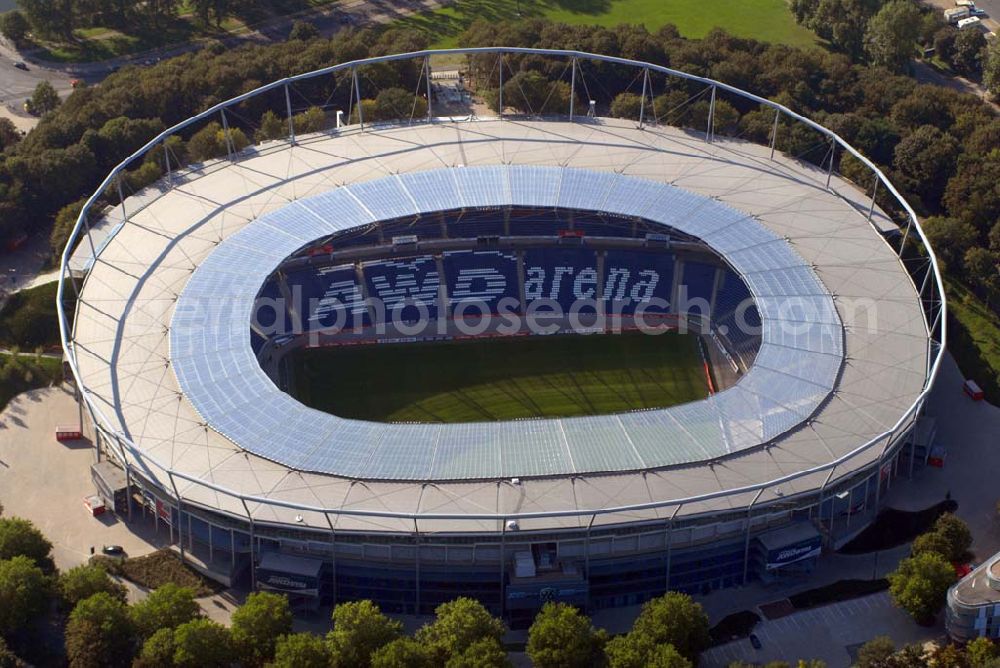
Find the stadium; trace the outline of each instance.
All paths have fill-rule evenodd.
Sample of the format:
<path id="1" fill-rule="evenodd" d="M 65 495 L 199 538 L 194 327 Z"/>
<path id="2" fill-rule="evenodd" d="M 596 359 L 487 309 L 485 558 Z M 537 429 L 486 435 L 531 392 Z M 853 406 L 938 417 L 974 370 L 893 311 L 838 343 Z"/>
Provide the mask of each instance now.
<path id="1" fill-rule="evenodd" d="M 283 591 L 304 607 L 369 597 L 390 612 L 424 614 L 457 595 L 473 595 L 514 625 L 523 625 L 546 600 L 565 601 L 590 611 L 640 603 L 669 589 L 693 593 L 807 574 L 823 550 L 836 548 L 870 523 L 894 480 L 926 464 L 928 439 L 919 417 L 943 352 L 946 322 L 941 276 L 915 214 L 880 171 L 834 133 L 780 105 L 719 82 L 651 64 L 585 53 L 497 47 L 411 53 L 351 62 L 265 85 L 168 129 L 116 168 L 85 205 L 62 260 L 59 305 L 64 349 L 96 447 L 95 481 L 119 515 L 166 531 L 185 559 L 225 583 Z M 170 147 L 217 122 L 223 157 L 187 164 Z M 769 141 L 758 144 L 719 119 L 723 107 L 767 117 Z M 399 80 L 412 88 L 413 105 L 388 119 L 370 101 Z M 600 78 L 612 76 L 639 102 L 635 118 L 615 118 Z M 514 73 L 534 66 L 549 72 L 550 94 L 534 106 Z M 245 144 L 263 110 L 283 119 L 283 137 Z M 130 170 L 154 159 L 165 175 L 151 186 L 129 189 Z M 327 125 L 295 132 L 305 108 L 322 108 Z M 666 111 L 654 102 L 661 90 L 684 91 L 688 101 Z M 465 84 L 497 97 L 494 111 L 471 103 Z M 553 91 L 568 91 L 566 108 L 552 108 Z M 798 136 L 800 150 L 786 152 L 782 134 Z"/>

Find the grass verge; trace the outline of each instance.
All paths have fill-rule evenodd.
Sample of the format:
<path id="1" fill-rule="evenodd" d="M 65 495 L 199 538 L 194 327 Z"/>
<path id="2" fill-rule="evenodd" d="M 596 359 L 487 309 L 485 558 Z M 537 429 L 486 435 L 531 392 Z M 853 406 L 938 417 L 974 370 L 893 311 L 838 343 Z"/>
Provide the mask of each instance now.
<path id="1" fill-rule="evenodd" d="M 399 19 L 395 25 L 417 28 L 431 35 L 432 48 L 452 48 L 457 46 L 459 35 L 476 20 L 483 19 L 492 22 L 528 18 L 544 18 L 573 25 L 600 25 L 611 27 L 621 24 L 642 24 L 652 32 L 667 24 L 674 24 L 685 37 L 698 38 L 705 36 L 711 29 L 719 27 L 734 35 L 794 46 L 809 47 L 818 43 L 817 35 L 796 23 L 785 0 L 717 0 L 709 5 L 683 0 L 455 0 L 450 6 Z"/>
<path id="2" fill-rule="evenodd" d="M 707 386 L 695 336 L 667 333 L 656 336 L 634 333 L 598 335 L 536 336 L 440 343 L 411 343 L 307 350 L 297 353 L 293 361 L 299 399 L 309 406 L 344 417 L 368 420 L 447 423 L 606 414 L 638 409 L 658 408 L 706 398 Z"/>

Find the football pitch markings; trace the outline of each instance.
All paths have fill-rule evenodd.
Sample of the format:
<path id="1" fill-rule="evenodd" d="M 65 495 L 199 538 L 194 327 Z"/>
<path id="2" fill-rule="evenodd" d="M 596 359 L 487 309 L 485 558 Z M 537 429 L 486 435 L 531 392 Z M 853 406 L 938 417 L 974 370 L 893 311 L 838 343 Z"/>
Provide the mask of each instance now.
<path id="1" fill-rule="evenodd" d="M 496 339 L 337 347 L 299 351 L 293 360 L 297 397 L 309 406 L 346 418 L 391 422 L 428 422 L 451 423 L 594 415 L 665 407 L 706 398 L 708 391 L 696 336 L 671 333 L 652 335 L 632 332 L 620 334 L 537 336 Z"/>

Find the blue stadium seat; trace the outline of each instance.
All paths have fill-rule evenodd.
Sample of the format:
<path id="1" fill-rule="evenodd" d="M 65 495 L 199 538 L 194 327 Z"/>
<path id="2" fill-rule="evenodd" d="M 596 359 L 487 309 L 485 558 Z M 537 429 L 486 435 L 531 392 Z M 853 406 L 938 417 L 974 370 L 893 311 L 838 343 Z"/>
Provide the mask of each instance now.
<path id="1" fill-rule="evenodd" d="M 568 313 L 576 300 L 587 299 L 596 299 L 598 282 L 596 254 L 593 250 L 577 247 L 575 248 L 552 248 L 530 249 L 525 252 L 524 259 L 525 285 L 525 298 L 528 304 L 539 299 L 554 300 L 559 303 L 564 313 Z M 594 308 L 587 308 L 583 312 L 594 312 Z"/>
<path id="2" fill-rule="evenodd" d="M 453 313 L 456 305 L 465 302 L 478 302 L 492 313 L 497 313 L 497 306 L 501 299 L 507 297 L 519 302 L 519 294 L 517 272 L 517 258 L 512 251 L 454 251 L 444 253 L 442 258 L 449 299 L 449 310 Z"/>
<path id="3" fill-rule="evenodd" d="M 686 260 L 683 264 L 683 272 L 678 294 L 678 308 L 685 311 L 699 313 L 704 316 L 710 315 L 708 307 L 711 303 L 714 287 L 716 267 L 709 264 Z"/>
<path id="4" fill-rule="evenodd" d="M 308 330 L 337 328 L 344 329 L 368 326 L 370 322 L 360 289 L 357 283 L 355 270 L 353 264 L 315 269 L 303 269 L 288 273 L 287 278 L 289 286 L 298 286 L 301 291 L 303 308 L 303 326 Z"/>
<path id="5" fill-rule="evenodd" d="M 414 322 L 423 318 L 436 319 L 438 314 L 438 303 L 440 280 L 435 259 L 425 255 L 401 260 L 383 260 L 367 262 L 362 265 L 369 297 L 375 300 L 380 300 L 384 307 L 384 317 L 386 321 L 407 322 Z"/>
<path id="6" fill-rule="evenodd" d="M 617 250 L 608 250 L 605 257 L 604 272 L 604 295 L 606 313 L 618 312 L 624 315 L 634 315 L 638 304 L 645 304 L 644 313 L 669 313 L 672 296 L 673 279 L 675 260 L 673 253 Z M 611 309 L 613 302 L 617 302 L 615 310 Z"/>

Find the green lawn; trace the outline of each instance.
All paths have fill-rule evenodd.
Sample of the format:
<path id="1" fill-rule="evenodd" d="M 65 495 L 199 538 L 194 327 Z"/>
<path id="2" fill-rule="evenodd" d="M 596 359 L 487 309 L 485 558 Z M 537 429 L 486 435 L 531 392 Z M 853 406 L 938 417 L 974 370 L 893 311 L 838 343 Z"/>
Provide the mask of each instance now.
<path id="1" fill-rule="evenodd" d="M 785 0 L 713 0 L 704 3 L 691 0 L 519 0 L 457 0 L 452 6 L 401 19 L 398 24 L 421 28 L 432 36 L 434 48 L 448 48 L 457 46 L 457 38 L 468 25 L 480 18 L 492 21 L 509 20 L 517 17 L 518 6 L 523 17 L 542 17 L 565 23 L 612 26 L 624 23 L 643 24 L 652 32 L 668 23 L 674 23 L 684 37 L 701 38 L 713 28 L 720 27 L 734 35 L 796 46 L 811 46 L 818 43 L 814 33 L 796 23 Z"/>
<path id="2" fill-rule="evenodd" d="M 0 347 L 8 347 L 19 346 L 22 351 L 33 351 L 36 347 L 53 348 L 60 345 L 56 298 L 58 285 L 55 281 L 32 288 L 14 293 L 0 311 Z M 67 303 L 68 308 L 72 310 L 73 306 Z"/>
<path id="3" fill-rule="evenodd" d="M 995 310 L 995 304 L 990 308 L 970 291 L 956 281 L 948 280 L 946 286 L 948 296 L 949 330 L 948 348 L 967 378 L 974 379 L 983 390 L 988 400 L 996 405 L 1000 405 L 1000 316 Z"/>
<path id="4" fill-rule="evenodd" d="M 463 422 L 604 414 L 637 409 L 662 407 L 706 398 L 707 388 L 696 337 L 670 333 L 657 336 L 632 333 L 616 335 L 543 336 L 444 343 L 418 343 L 306 350 L 296 355 L 294 366 L 298 396 L 305 404 L 340 416 L 374 421 Z"/>
<path id="5" fill-rule="evenodd" d="M 4 353 L 0 353 L 0 411 L 14 396 L 29 390 L 48 386 L 62 378 L 62 364 L 60 359 L 48 357 L 37 357 L 33 355 L 21 355 L 16 358 Z"/>

